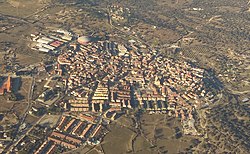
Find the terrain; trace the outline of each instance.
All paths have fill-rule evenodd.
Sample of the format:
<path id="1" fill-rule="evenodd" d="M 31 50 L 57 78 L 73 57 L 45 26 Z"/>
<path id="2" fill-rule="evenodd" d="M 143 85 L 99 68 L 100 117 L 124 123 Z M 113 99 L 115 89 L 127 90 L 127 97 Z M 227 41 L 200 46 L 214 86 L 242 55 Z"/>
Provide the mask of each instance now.
<path id="1" fill-rule="evenodd" d="M 196 129 L 204 135 L 198 136 L 191 136 L 179 134 L 180 120 L 172 118 L 159 114 L 154 115 L 142 114 L 139 120 L 140 128 L 135 128 L 135 123 L 131 120 L 135 117 L 123 117 L 109 127 L 110 131 L 104 139 L 100 146 L 93 149 L 88 149 L 86 153 L 97 153 L 100 149 L 107 153 L 114 153 L 114 149 L 121 150 L 117 153 L 185 153 L 189 152 L 198 153 L 249 153 L 250 142 L 249 101 L 242 101 L 250 96 L 250 25 L 250 5 L 248 0 L 149 0 L 129 0 L 125 1 L 119 0 L 66 0 L 55 0 L 51 1 L 41 0 L 32 1 L 24 0 L 0 0 L 0 64 L 1 68 L 0 73 L 5 75 L 28 65 L 34 65 L 38 62 L 54 58 L 30 49 L 30 43 L 29 36 L 31 32 L 52 27 L 67 29 L 71 29 L 80 34 L 98 36 L 102 38 L 108 38 L 122 42 L 136 37 L 150 47 L 172 58 L 188 61 L 205 69 L 215 77 L 216 83 L 221 84 L 223 88 L 220 99 L 210 106 L 197 111 L 199 124 Z M 22 119 L 29 103 L 29 89 L 31 85 L 31 77 L 23 79 L 19 92 L 24 98 L 16 102 L 8 101 L 7 97 L 0 96 L 1 107 L 0 112 L 7 114 L 0 124 L 18 124 L 18 119 Z M 131 15 L 126 22 L 115 21 L 110 25 L 107 17 L 109 5 L 117 5 L 130 9 Z M 36 122 L 37 117 L 28 117 L 26 122 L 31 124 Z M 127 32 L 125 27 L 131 29 Z M 11 54 L 16 54 L 15 58 Z"/>

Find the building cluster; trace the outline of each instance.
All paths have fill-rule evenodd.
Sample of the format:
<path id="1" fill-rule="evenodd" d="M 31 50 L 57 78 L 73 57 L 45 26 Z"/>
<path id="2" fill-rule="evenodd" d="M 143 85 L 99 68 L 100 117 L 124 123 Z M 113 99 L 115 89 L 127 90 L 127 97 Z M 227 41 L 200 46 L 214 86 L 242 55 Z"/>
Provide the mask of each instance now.
<path id="1" fill-rule="evenodd" d="M 73 38 L 72 34 L 69 32 L 64 30 L 58 29 L 59 30 L 51 31 L 50 30 L 49 34 L 35 33 L 31 34 L 31 40 L 33 41 L 32 48 L 32 49 L 47 53 L 55 54 L 59 52 L 59 48 L 63 45 L 71 41 Z"/>
<path id="2" fill-rule="evenodd" d="M 192 124 L 194 121 L 193 115 L 195 109 L 203 106 L 206 102 L 206 98 L 211 96 L 209 92 L 204 85 L 204 69 L 198 68 L 186 62 L 176 61 L 169 59 L 165 58 L 161 55 L 154 57 L 154 59 L 147 58 L 147 53 L 142 53 L 143 57 L 134 59 L 138 65 L 134 65 L 131 75 L 129 79 L 136 82 L 138 86 L 134 86 L 135 98 L 139 105 L 152 113 L 159 112 L 163 113 L 167 113 L 181 119 L 181 120 L 185 125 L 184 129 L 191 130 L 193 131 L 183 131 L 186 132 L 196 132 L 196 131 Z"/>
<path id="3" fill-rule="evenodd" d="M 204 69 L 196 68 L 185 62 L 181 62 L 165 59 L 160 56 L 158 56 L 155 60 L 149 63 L 147 68 L 141 69 L 145 71 L 140 71 L 135 74 L 139 75 L 142 79 L 143 77 L 142 83 L 150 83 L 148 84 L 142 84 L 142 86 L 136 89 L 136 96 L 140 104 L 142 104 L 151 110 L 157 110 L 163 107 L 164 109 L 171 110 L 175 112 L 176 116 L 181 116 L 183 121 L 187 115 L 186 111 L 191 114 L 193 107 L 199 107 L 201 104 L 200 97 L 204 97 L 207 92 L 206 91 L 202 82 Z M 166 105 L 166 100 L 167 102 L 167 108 Z M 145 67 L 145 65 L 140 66 Z"/>
<path id="4" fill-rule="evenodd" d="M 102 125 L 95 116 L 91 115 L 80 114 L 77 118 L 71 116 L 63 115 L 59 121 L 55 129 L 51 132 L 47 138 L 39 147 L 36 151 L 35 153 L 44 153 L 48 154 L 53 153 L 54 150 L 59 146 L 60 146 L 66 149 L 75 149 L 80 146 L 85 144 L 89 144 L 94 145 L 99 143 L 101 139 L 101 138 L 104 134 L 104 131 Z"/>
<path id="5" fill-rule="evenodd" d="M 40 145 L 46 136 L 46 134 L 50 132 L 50 130 L 46 127 L 41 126 L 39 125 L 35 125 L 31 131 L 26 135 L 18 141 L 12 152 L 15 153 L 17 153 L 21 151 L 24 151 L 28 153 L 35 153 L 36 149 L 38 149 Z M 53 151 L 49 153 L 53 153 Z M 49 148 L 48 146 L 47 148 Z"/>
<path id="6" fill-rule="evenodd" d="M 69 77 L 65 82 L 69 93 L 78 99 L 69 102 L 71 107 L 71 111 L 77 111 L 102 110 L 110 105 L 120 107 L 126 103 L 130 105 L 130 103 L 127 103 L 130 99 L 130 86 L 125 83 L 127 82 L 119 81 L 127 74 L 129 70 L 128 66 L 129 62 L 129 55 L 127 50 L 125 47 L 114 42 L 105 41 L 101 41 L 96 43 L 89 43 L 86 45 L 77 45 L 73 45 L 72 49 L 64 52 L 58 57 L 58 63 L 60 67 L 64 67 L 68 71 Z M 118 82 L 121 83 L 120 87 L 115 88 L 118 84 Z M 122 90 L 118 94 L 116 90 Z M 122 61 L 121 57 L 125 57 Z M 124 104 L 120 104 L 123 102 L 124 100 Z"/>
<path id="7" fill-rule="evenodd" d="M 63 86 L 65 91 L 63 93 L 67 95 L 67 99 L 62 100 L 66 112 L 62 116 L 55 127 L 46 134 L 42 142 L 34 149 L 35 153 L 53 153 L 62 147 L 64 152 L 68 149 L 74 149 L 82 145 L 89 144 L 94 145 L 100 143 L 107 130 L 101 125 L 108 124 L 110 120 L 116 120 L 121 114 L 120 110 L 138 108 L 152 113 L 165 113 L 171 116 L 181 119 L 183 126 L 184 134 L 199 135 L 195 127 L 195 120 L 194 116 L 196 108 L 203 107 L 214 95 L 206 88 L 204 78 L 205 71 L 187 62 L 173 60 L 165 57 L 155 50 L 151 51 L 139 46 L 134 42 L 130 42 L 125 45 L 110 41 L 99 41 L 93 42 L 87 37 L 83 36 L 72 42 L 63 49 L 58 56 L 56 63 L 51 64 L 52 70 L 51 77 L 44 86 L 49 90 L 43 93 L 44 97 L 49 99 L 50 91 L 54 85 L 52 81 L 53 78 L 60 78 L 60 82 L 64 84 Z M 37 40 L 41 39 L 46 40 L 42 34 L 39 34 Z"/>
<path id="8" fill-rule="evenodd" d="M 4 95 L 6 92 L 10 93 L 11 91 L 11 77 L 9 76 L 6 78 L 4 78 L 0 77 L 0 95 Z"/>
<path id="9" fill-rule="evenodd" d="M 67 88 L 67 92 L 75 98 L 67 102 L 70 111 L 77 112 L 87 111 L 100 112 L 104 111 L 110 108 L 114 108 L 118 109 L 139 107 L 143 108 L 151 113 L 167 113 L 179 118 L 183 121 L 193 120 L 193 115 L 195 108 L 204 106 L 207 97 L 215 97 L 204 87 L 204 69 L 198 68 L 190 63 L 169 59 L 160 54 L 156 51 L 151 51 L 137 47 L 131 43 L 125 46 L 114 42 L 106 41 L 100 41 L 98 42 L 91 42 L 71 45 L 71 49 L 61 53 L 58 60 L 58 64 L 66 69 L 69 76 L 65 83 Z"/>
<path id="10" fill-rule="evenodd" d="M 118 21 L 123 20 L 127 17 L 131 15 L 130 9 L 128 8 L 124 8 L 117 5 L 112 5 L 109 10 L 110 14 L 112 19 Z"/>

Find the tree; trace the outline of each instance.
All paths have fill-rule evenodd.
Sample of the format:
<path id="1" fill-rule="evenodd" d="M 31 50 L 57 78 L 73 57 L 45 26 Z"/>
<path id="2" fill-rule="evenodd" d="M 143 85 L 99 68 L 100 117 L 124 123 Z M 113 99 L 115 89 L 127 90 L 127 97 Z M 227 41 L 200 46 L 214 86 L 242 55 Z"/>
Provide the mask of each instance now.
<path id="1" fill-rule="evenodd" d="M 17 95 L 16 97 L 15 93 L 11 92 L 9 98 L 10 101 L 17 101 Z"/>

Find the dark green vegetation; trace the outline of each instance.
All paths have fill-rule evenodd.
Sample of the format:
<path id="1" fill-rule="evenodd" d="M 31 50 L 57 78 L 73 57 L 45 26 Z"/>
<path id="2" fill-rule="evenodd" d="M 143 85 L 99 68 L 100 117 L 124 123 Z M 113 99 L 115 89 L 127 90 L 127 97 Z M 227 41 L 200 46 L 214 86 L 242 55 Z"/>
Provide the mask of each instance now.
<path id="1" fill-rule="evenodd" d="M 207 138 L 207 142 L 203 143 L 198 147 L 212 153 L 232 152 L 233 153 L 246 153 L 249 149 L 250 145 L 249 141 L 250 133 L 248 128 L 250 127 L 249 116 L 250 115 L 249 106 L 240 104 L 237 101 L 237 97 L 230 95 L 226 98 L 222 100 L 221 104 L 215 106 L 210 109 L 207 115 L 207 126 L 206 130 Z M 198 150 L 201 152 L 204 150 Z"/>

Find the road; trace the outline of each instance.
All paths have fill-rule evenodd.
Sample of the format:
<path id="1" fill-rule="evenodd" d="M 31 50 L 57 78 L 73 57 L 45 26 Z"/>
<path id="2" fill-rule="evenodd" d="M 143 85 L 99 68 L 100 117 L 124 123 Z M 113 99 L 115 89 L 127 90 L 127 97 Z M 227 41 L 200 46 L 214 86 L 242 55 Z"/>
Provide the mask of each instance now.
<path id="1" fill-rule="evenodd" d="M 9 150 L 6 150 L 9 152 L 5 152 L 8 154 L 11 153 L 11 152 L 18 144 L 25 136 L 29 134 L 32 129 L 38 124 L 39 124 L 42 119 L 46 116 L 46 114 L 44 115 L 38 119 L 36 123 L 30 128 L 27 130 L 27 132 L 22 135 L 16 142 L 11 145 L 13 146 L 10 146 Z"/>
<path id="2" fill-rule="evenodd" d="M 35 83 L 35 79 L 36 78 L 32 77 L 32 81 L 31 85 L 29 89 L 28 98 L 28 105 L 25 110 L 25 113 L 21 121 L 19 126 L 21 126 L 24 122 L 24 121 L 29 113 L 29 111 L 32 105 L 32 100 L 33 94 Z M 19 128 L 18 129 L 19 131 Z"/>
<path id="3" fill-rule="evenodd" d="M 14 136 L 18 136 L 19 130 L 20 132 L 20 126 L 23 125 L 26 118 L 29 113 L 30 108 L 32 107 L 32 99 L 34 88 L 35 83 L 35 79 L 36 78 L 32 77 L 32 81 L 31 85 L 29 89 L 28 98 L 28 106 L 26 108 L 25 113 L 21 120 L 20 120 L 19 124 L 15 133 L 16 135 Z M 36 124 L 32 126 L 31 129 L 28 130 L 25 134 L 21 135 L 22 136 L 7 149 L 8 152 L 7 153 L 12 151 L 15 146 L 21 141 L 19 140 L 22 140 L 26 134 L 30 132 L 31 130 Z M 41 119 L 40 119 L 36 122 L 38 123 Z M 17 139 L 16 137 L 15 139 Z"/>
<path id="4" fill-rule="evenodd" d="M 0 13 L 0 16 L 2 16 L 10 20 L 14 20 L 22 22 L 28 24 L 30 24 L 30 22 L 23 18 L 19 17 L 15 17 L 13 16 L 7 15 Z"/>
<path id="5" fill-rule="evenodd" d="M 229 91 L 233 94 L 243 94 L 250 93 L 250 90 L 242 91 L 233 90 L 228 88 Z"/>

